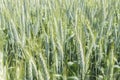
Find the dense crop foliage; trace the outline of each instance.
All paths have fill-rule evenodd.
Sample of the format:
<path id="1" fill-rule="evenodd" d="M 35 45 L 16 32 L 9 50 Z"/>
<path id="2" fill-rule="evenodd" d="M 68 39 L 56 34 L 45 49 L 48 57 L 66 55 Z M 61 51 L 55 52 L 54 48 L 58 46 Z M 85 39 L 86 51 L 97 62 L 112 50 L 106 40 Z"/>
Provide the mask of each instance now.
<path id="1" fill-rule="evenodd" d="M 120 0 L 0 0 L 0 55 L 4 54 L 2 59 L 3 63 L 3 67 L 2 74 L 4 71 L 4 77 L 0 75 L 1 80 L 120 80 Z M 0 62 L 1 67 L 2 66 L 2 62 Z"/>

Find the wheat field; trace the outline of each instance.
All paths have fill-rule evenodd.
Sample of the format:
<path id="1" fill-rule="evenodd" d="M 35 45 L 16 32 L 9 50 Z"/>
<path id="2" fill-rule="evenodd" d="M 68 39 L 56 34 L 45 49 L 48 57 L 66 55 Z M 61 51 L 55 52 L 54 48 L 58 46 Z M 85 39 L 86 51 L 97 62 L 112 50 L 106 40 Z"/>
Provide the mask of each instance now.
<path id="1" fill-rule="evenodd" d="M 0 80 L 120 80 L 120 0 L 0 0 Z"/>

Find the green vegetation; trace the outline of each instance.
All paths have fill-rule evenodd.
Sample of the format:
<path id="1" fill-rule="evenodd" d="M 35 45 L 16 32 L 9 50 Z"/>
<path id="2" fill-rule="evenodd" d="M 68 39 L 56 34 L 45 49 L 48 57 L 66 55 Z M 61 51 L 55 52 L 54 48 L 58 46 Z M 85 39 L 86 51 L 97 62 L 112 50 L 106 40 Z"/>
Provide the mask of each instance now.
<path id="1" fill-rule="evenodd" d="M 4 74 L 5 75 L 4 79 L 0 76 L 1 80 L 120 80 L 120 0 L 0 0 L 0 54 L 3 54 L 3 65 L 5 69 Z"/>

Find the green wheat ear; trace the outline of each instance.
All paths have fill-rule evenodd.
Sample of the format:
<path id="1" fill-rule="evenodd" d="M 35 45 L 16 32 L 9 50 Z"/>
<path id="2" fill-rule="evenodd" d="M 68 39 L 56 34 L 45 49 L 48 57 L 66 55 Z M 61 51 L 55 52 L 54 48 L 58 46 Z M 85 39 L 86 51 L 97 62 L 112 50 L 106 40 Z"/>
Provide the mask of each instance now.
<path id="1" fill-rule="evenodd" d="M 119 62 L 120 56 L 120 4 L 119 0 L 0 0 L 0 71 L 6 72 L 4 74 L 0 73 L 0 80 L 119 80 L 120 78 L 120 60 Z"/>

